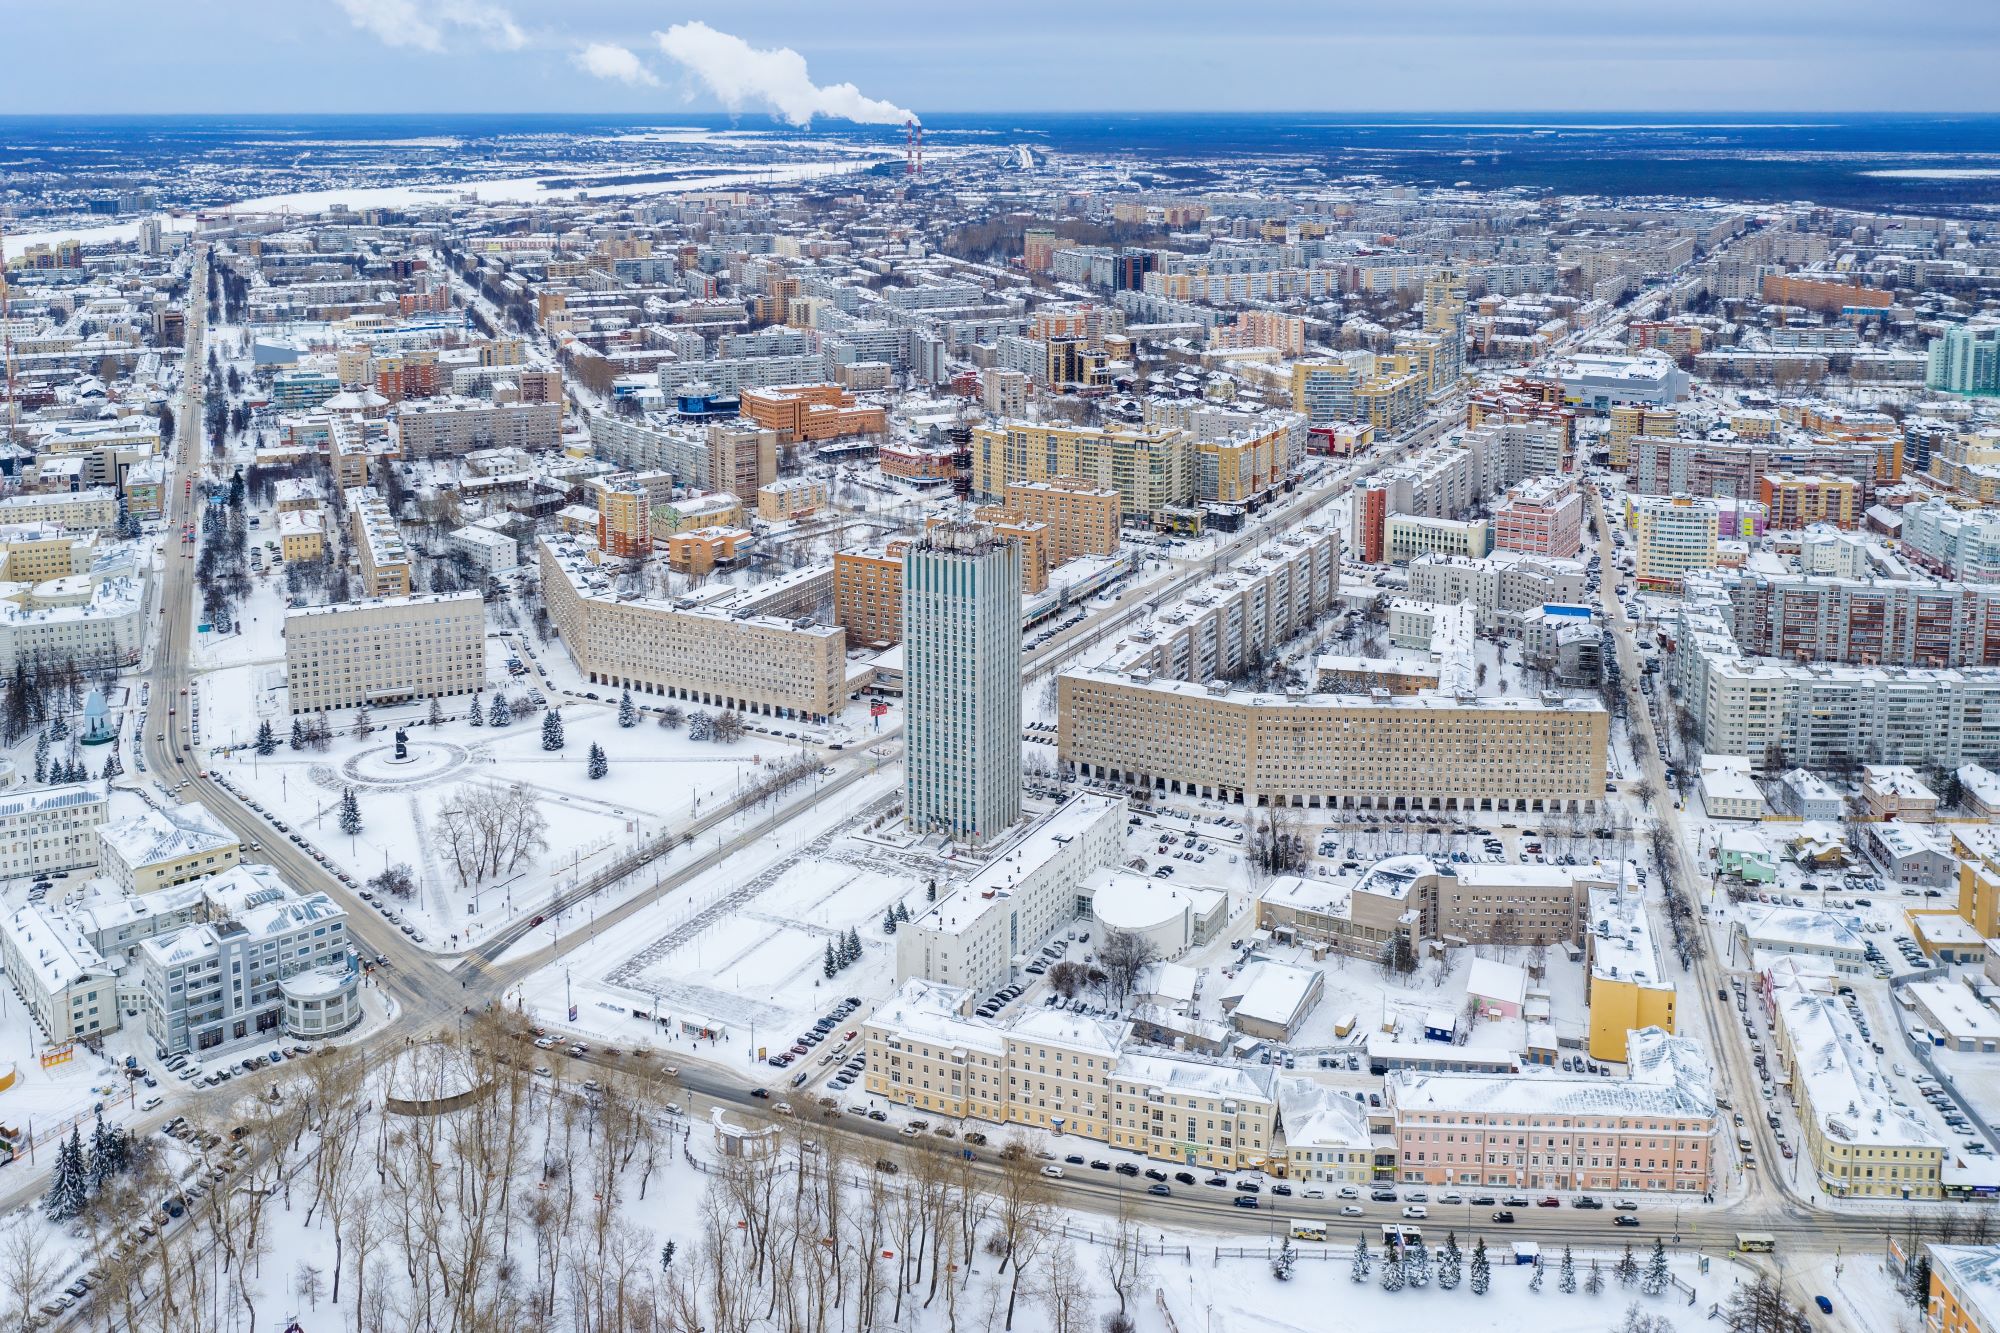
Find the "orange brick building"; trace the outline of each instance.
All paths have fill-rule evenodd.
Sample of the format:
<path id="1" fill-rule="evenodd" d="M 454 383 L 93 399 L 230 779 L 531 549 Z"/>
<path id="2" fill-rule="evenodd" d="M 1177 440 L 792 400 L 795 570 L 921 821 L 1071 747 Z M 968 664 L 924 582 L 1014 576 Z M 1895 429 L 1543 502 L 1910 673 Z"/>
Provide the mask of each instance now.
<path id="1" fill-rule="evenodd" d="M 850 645 L 882 649 L 900 641 L 904 541 L 898 540 L 879 548 L 837 552 L 833 557 L 835 620 L 845 630 Z"/>
<path id="2" fill-rule="evenodd" d="M 433 397 L 439 393 L 439 372 L 436 351 L 422 350 L 374 357 L 375 390 L 391 403 L 417 398 Z"/>
<path id="3" fill-rule="evenodd" d="M 1763 279 L 1763 299 L 1770 304 L 1797 306 L 1824 313 L 1836 314 L 1849 307 L 1885 309 L 1894 304 L 1892 293 L 1845 283 L 1819 280 L 1810 277 L 1773 274 Z"/>
<path id="4" fill-rule="evenodd" d="M 669 569 L 696 576 L 705 575 L 718 566 L 734 562 L 747 548 L 754 535 L 747 530 L 736 528 L 708 527 L 673 533 L 666 539 L 666 556 Z"/>
<path id="5" fill-rule="evenodd" d="M 1860 513 L 1860 490 L 1853 478 L 1840 476 L 1779 472 L 1762 474 L 1759 478 L 1759 499 L 1767 508 L 1767 528 L 1778 531 L 1795 531 L 1813 523 L 1825 522 L 1844 528 L 1854 528 Z"/>
<path id="6" fill-rule="evenodd" d="M 834 383 L 747 389 L 741 395 L 743 415 L 762 428 L 776 431 L 782 444 L 815 441 L 882 432 L 886 429 L 886 415 L 882 407 L 858 403 L 854 395 Z"/>
<path id="7" fill-rule="evenodd" d="M 1084 555 L 1116 555 L 1119 546 L 1122 496 L 1118 490 L 1093 486 L 1078 477 L 1059 477 L 1043 482 L 1010 483 L 1007 487 L 1005 507 L 1015 518 L 1047 525 L 1049 557 L 1052 567 Z"/>
<path id="8" fill-rule="evenodd" d="M 630 485 L 602 486 L 598 488 L 598 539 L 600 548 L 608 555 L 621 559 L 643 558 L 653 550 L 651 527 L 651 493 L 643 485 Z"/>
<path id="9" fill-rule="evenodd" d="M 951 449 L 933 449 L 914 443 L 884 444 L 877 455 L 881 471 L 886 475 L 921 480 L 948 480 L 956 474 Z"/>

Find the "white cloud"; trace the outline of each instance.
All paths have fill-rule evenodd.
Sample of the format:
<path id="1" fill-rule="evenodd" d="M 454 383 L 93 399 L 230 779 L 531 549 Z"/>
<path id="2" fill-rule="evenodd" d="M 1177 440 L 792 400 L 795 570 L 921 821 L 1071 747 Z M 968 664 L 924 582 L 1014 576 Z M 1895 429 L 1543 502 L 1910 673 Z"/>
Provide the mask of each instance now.
<path id="1" fill-rule="evenodd" d="M 816 115 L 870 124 L 894 124 L 917 118 L 911 111 L 862 95 L 851 82 L 818 87 L 811 81 L 805 59 L 791 48 L 760 50 L 733 36 L 698 21 L 678 24 L 654 36 L 661 50 L 695 75 L 732 112 L 752 103 L 760 104 L 790 124 L 807 125 Z"/>
<path id="2" fill-rule="evenodd" d="M 488 46 L 505 50 L 519 50 L 527 45 L 528 38 L 505 8 L 475 0 L 368 0 L 336 0 L 351 22 L 387 45 L 443 53 L 453 38 L 468 33 Z"/>
<path id="3" fill-rule="evenodd" d="M 448 0 L 442 7 L 443 16 L 451 23 L 479 32 L 491 46 L 507 50 L 520 50 L 528 44 L 527 36 L 505 8 L 472 0 Z"/>
<path id="4" fill-rule="evenodd" d="M 572 61 L 581 69 L 597 78 L 622 82 L 634 86 L 657 86 L 659 81 L 631 50 L 615 44 L 602 42 L 592 42 L 573 54 Z"/>

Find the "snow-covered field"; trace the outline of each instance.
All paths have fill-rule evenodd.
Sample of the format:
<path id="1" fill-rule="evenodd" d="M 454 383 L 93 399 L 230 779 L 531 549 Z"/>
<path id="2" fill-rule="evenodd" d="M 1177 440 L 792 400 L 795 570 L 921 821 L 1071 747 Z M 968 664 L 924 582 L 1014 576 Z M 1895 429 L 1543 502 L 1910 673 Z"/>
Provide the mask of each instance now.
<path id="1" fill-rule="evenodd" d="M 549 185 L 544 175 L 488 179 L 434 185 L 343 188 L 304 191 L 247 199 L 224 207 L 228 213 L 265 213 L 283 210 L 298 213 L 318 213 L 340 204 L 350 208 L 405 207 L 444 203 L 469 197 L 484 203 L 517 203 L 549 200 L 671 193 L 736 188 L 810 179 L 852 171 L 868 164 L 862 159 L 783 163 L 683 176 L 671 180 L 601 185 Z M 567 181 L 582 175 L 600 175 L 609 178 L 635 170 L 654 172 L 674 169 L 672 164 L 625 164 L 619 167 L 581 173 L 568 167 L 558 173 Z"/>
<path id="2" fill-rule="evenodd" d="M 635 1008 L 675 1025 L 693 1019 L 727 1033 L 731 1062 L 751 1060 L 756 1046 L 789 1047 L 791 1034 L 847 994 L 879 999 L 894 986 L 894 942 L 880 930 L 885 909 L 900 900 L 915 908 L 922 899 L 914 877 L 894 874 L 894 852 L 857 837 L 854 830 L 888 808 L 898 789 L 899 770 L 889 766 L 812 805 L 770 833 L 527 980 L 516 996 L 528 1013 L 613 1040 L 633 1039 L 652 1025 L 630 1015 Z M 575 912 L 530 933 L 502 961 L 537 951 L 561 935 L 593 929 L 590 920 Z M 851 930 L 860 938 L 864 956 L 828 981 L 824 975 L 825 948 Z M 683 859 L 706 850 L 698 845 L 675 853 Z M 571 1004 L 578 1017 L 564 1022 Z"/>

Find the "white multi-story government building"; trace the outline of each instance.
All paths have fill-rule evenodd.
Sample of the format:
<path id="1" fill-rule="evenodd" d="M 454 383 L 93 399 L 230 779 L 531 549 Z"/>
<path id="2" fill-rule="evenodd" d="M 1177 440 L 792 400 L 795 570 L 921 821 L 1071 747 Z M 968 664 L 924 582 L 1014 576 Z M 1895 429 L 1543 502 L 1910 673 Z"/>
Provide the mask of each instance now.
<path id="1" fill-rule="evenodd" d="M 284 621 L 288 705 L 293 714 L 475 693 L 486 687 L 484 598 L 477 592 L 372 599 L 291 610 Z"/>

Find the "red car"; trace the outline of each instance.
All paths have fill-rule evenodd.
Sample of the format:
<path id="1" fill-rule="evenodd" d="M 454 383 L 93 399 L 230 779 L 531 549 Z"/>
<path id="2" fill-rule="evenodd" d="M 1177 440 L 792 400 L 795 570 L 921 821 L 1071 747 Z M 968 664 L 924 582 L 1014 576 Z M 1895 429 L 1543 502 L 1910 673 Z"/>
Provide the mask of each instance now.
<path id="1" fill-rule="evenodd" d="M 1547 1208 L 1557 1208 L 1561 1206 L 1560 1201 L 1556 1196 L 1546 1196 L 1539 1200 L 1537 1206 Z"/>

